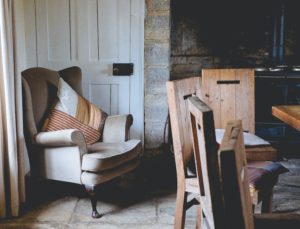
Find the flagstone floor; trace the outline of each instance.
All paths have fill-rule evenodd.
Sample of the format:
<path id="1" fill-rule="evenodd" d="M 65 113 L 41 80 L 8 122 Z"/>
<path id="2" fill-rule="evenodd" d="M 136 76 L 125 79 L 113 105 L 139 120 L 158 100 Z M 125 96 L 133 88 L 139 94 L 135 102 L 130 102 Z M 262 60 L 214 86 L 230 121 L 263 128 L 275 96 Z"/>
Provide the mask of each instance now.
<path id="1" fill-rule="evenodd" d="M 102 218 L 96 219 L 92 219 L 90 215 L 91 211 L 91 206 L 88 197 L 81 187 L 77 185 L 55 182 L 50 182 L 40 183 L 38 188 L 30 191 L 31 194 L 21 216 L 14 219 L 8 219 L 0 221 L 0 228 L 5 228 L 9 229 L 22 228 L 60 229 L 71 228 L 77 229 L 81 228 L 128 229 L 142 228 L 149 229 L 173 228 L 176 191 L 176 179 L 174 166 L 170 171 L 164 170 L 163 162 L 161 165 L 152 165 L 154 172 L 144 174 L 143 178 L 136 178 L 136 176 L 128 177 L 122 181 L 122 179 L 105 184 L 98 192 L 98 209 L 100 213 L 104 214 Z M 275 188 L 274 194 L 273 207 L 273 212 L 295 212 L 300 214 L 300 159 L 290 158 L 280 162 L 291 171 L 280 176 L 278 184 Z M 186 228 L 195 228 L 195 223 L 196 209 L 193 207 L 187 211 Z M 151 165 L 144 167 L 151 170 Z"/>

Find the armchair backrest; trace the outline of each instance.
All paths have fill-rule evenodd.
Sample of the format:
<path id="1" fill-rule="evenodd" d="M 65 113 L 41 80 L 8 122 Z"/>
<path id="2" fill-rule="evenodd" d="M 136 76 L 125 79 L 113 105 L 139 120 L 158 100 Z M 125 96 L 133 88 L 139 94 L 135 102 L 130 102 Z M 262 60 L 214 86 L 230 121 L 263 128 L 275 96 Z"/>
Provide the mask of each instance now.
<path id="1" fill-rule="evenodd" d="M 79 67 L 72 67 L 59 71 L 55 71 L 44 68 L 37 67 L 28 69 L 22 72 L 23 100 L 24 117 L 25 125 L 25 135 L 26 139 L 33 143 L 35 134 L 41 130 L 43 123 L 52 105 L 56 99 L 58 81 L 60 76 L 68 83 L 69 83 L 74 90 L 81 95 L 82 94 L 81 85 L 81 71 Z"/>

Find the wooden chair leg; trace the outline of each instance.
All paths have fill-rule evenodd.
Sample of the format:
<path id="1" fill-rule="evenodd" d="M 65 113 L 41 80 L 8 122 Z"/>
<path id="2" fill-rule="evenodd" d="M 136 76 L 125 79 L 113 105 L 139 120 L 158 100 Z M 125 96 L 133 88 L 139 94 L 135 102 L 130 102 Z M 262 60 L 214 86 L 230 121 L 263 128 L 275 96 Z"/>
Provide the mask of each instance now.
<path id="1" fill-rule="evenodd" d="M 95 188 L 96 187 L 92 186 L 85 185 L 85 188 L 89 195 L 91 200 L 92 208 L 92 218 L 100 218 L 102 215 L 99 214 L 97 210 L 97 200 L 96 195 Z"/>
<path id="2" fill-rule="evenodd" d="M 272 211 L 272 205 L 273 193 L 273 189 L 272 189 L 270 190 L 269 190 L 265 193 L 264 194 L 262 198 L 262 203 L 261 212 L 264 213 L 271 213 Z"/>
<path id="3" fill-rule="evenodd" d="M 196 228 L 199 229 L 201 228 L 202 220 L 203 220 L 202 217 L 202 209 L 200 203 L 197 207 L 197 217 L 196 224 Z"/>
<path id="4" fill-rule="evenodd" d="M 185 207 L 187 199 L 187 194 L 184 189 L 177 189 L 176 205 L 175 214 L 175 221 L 174 228 L 177 229 L 184 229 L 186 212 Z"/>

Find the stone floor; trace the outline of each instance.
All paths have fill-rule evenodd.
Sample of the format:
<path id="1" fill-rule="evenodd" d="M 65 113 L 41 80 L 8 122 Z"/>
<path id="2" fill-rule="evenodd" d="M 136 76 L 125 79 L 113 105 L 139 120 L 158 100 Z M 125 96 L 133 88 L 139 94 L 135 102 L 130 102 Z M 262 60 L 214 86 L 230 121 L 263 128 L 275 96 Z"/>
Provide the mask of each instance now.
<path id="1" fill-rule="evenodd" d="M 0 228 L 34 228 L 49 229 L 56 228 L 60 229 L 71 228 L 77 229 L 82 228 L 92 228 L 116 229 L 125 228 L 147 228 L 151 229 L 160 228 L 173 228 L 174 210 L 176 193 L 175 168 L 170 164 L 171 169 L 167 171 L 165 166 L 169 162 L 163 161 L 161 164 L 145 164 L 143 168 L 154 171 L 150 173 L 140 172 L 144 175 L 140 177 L 130 176 L 105 184 L 98 192 L 98 209 L 104 216 L 99 219 L 92 219 L 90 215 L 91 211 L 90 202 L 86 194 L 81 187 L 76 185 L 56 182 L 50 182 L 40 183 L 38 187 L 30 191 L 31 194 L 28 199 L 28 203 L 24 208 L 21 217 L 14 219 L 7 219 L 0 222 Z M 281 175 L 278 184 L 275 188 L 273 207 L 273 212 L 295 212 L 300 214 L 300 159 L 287 159 L 280 162 L 290 170 L 288 173 Z M 186 228 L 195 228 L 195 217 L 196 209 L 192 207 L 187 213 Z"/>

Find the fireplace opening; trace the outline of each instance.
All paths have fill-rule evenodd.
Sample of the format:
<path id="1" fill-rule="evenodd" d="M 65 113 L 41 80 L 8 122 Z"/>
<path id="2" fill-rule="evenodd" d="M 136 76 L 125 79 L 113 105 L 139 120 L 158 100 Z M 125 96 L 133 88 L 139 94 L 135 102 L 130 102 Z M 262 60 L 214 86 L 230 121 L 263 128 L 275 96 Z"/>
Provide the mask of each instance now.
<path id="1" fill-rule="evenodd" d="M 171 0 L 171 79 L 185 78 L 188 75 L 201 75 L 201 68 L 216 68 L 220 67 L 237 68 L 269 68 L 280 65 L 294 66 L 299 69 L 300 63 L 300 41 L 300 20 L 300 16 L 296 1 L 282 0 L 268 0 L 238 1 L 234 0 L 228 1 L 217 1 L 191 0 L 187 1 L 179 0 Z"/>
<path id="2" fill-rule="evenodd" d="M 267 0 L 241 1 L 233 0 L 229 1 L 179 0 L 171 0 L 171 66 L 170 73 L 171 79 L 178 79 L 193 76 L 201 76 L 202 68 L 253 68 L 257 70 L 255 80 L 256 88 L 255 92 L 256 108 L 256 133 L 276 144 L 283 141 L 285 145 L 300 144 L 300 137 L 298 132 L 284 124 L 271 115 L 271 105 L 299 104 L 300 96 L 300 16 L 296 1 L 282 0 Z"/>

